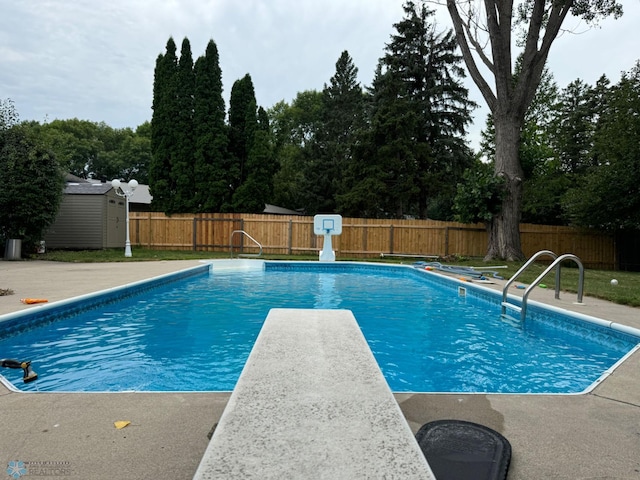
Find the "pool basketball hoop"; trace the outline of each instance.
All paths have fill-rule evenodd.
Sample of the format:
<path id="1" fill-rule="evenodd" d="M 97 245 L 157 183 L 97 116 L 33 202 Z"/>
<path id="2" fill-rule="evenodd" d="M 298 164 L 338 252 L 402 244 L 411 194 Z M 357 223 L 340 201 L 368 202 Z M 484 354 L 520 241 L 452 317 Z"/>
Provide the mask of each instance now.
<path id="1" fill-rule="evenodd" d="M 334 235 L 340 235 L 342 231 L 342 219 L 341 215 L 314 215 L 314 234 L 324 236 L 323 248 L 319 254 L 319 261 L 324 262 L 335 261 L 335 253 L 332 249 L 332 241 L 331 237 Z"/>

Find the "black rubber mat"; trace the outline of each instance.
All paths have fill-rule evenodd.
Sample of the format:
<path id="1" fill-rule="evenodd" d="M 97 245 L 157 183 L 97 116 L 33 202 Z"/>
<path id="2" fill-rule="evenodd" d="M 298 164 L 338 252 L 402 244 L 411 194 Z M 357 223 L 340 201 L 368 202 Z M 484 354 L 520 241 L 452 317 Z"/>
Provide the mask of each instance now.
<path id="1" fill-rule="evenodd" d="M 416 438 L 434 474 L 438 480 L 501 480 L 506 478 L 511 458 L 511 446 L 507 439 L 499 433 L 487 427 L 475 423 L 457 420 L 438 420 L 423 425 L 417 433 Z"/>

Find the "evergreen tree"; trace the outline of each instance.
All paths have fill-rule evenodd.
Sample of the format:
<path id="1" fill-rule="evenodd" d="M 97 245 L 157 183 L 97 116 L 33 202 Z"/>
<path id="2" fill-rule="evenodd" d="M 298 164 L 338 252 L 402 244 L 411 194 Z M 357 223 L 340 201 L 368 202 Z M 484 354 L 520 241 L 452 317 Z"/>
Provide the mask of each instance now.
<path id="1" fill-rule="evenodd" d="M 259 107 L 257 114 L 257 129 L 253 141 L 252 148 L 250 154 L 250 164 L 254 173 L 254 176 L 260 184 L 258 191 L 260 192 L 259 201 L 262 205 L 272 201 L 273 195 L 273 191 L 274 177 L 278 170 L 278 164 L 274 155 L 273 138 L 270 127 L 268 115 L 263 107 Z"/>
<path id="2" fill-rule="evenodd" d="M 602 90 L 604 84 L 609 82 L 603 80 L 598 87 L 601 98 L 599 105 L 598 119 L 593 139 L 593 156 L 594 164 L 588 168 L 585 174 L 578 177 L 573 187 L 567 193 L 564 200 L 564 206 L 573 224 L 581 226 L 595 227 L 610 231 L 625 229 L 635 230 L 640 229 L 640 196 L 636 193 L 640 182 L 640 107 L 640 63 L 637 63 L 631 71 L 623 73 L 621 80 L 604 94 Z"/>
<path id="3" fill-rule="evenodd" d="M 461 58 L 455 53 L 456 45 L 452 32 L 437 33 L 435 25 L 429 21 L 434 13 L 422 4 L 418 7 L 409 0 L 404 6 L 405 18 L 394 26 L 397 32 L 387 46 L 385 56 L 380 59 L 371 90 L 371 130 L 362 141 L 370 145 L 359 150 L 361 157 L 358 162 L 374 162 L 378 168 L 355 166 L 355 171 L 368 171 L 379 174 L 376 186 L 385 192 L 377 203 L 378 215 L 399 217 L 413 215 L 425 218 L 432 212 L 450 217 L 457 180 L 472 161 L 471 152 L 464 142 L 465 128 L 471 122 L 470 112 L 474 105 L 462 83 L 464 72 L 460 66 Z M 371 179 L 359 179 L 351 173 L 352 187 L 359 191 L 371 190 L 357 187 L 358 182 L 370 183 Z M 355 206 L 353 191 L 341 199 Z"/>
<path id="4" fill-rule="evenodd" d="M 357 80 L 358 70 L 348 52 L 344 50 L 337 62 L 335 75 L 331 77 L 329 85 L 325 84 L 322 94 L 321 122 L 312 142 L 308 146 L 307 162 L 304 174 L 306 182 L 305 190 L 308 213 L 333 212 L 337 207 L 336 199 L 348 190 L 343 177 L 352 160 L 352 153 L 356 140 L 356 134 L 365 126 L 364 107 L 364 95 L 361 87 Z"/>
<path id="5" fill-rule="evenodd" d="M 236 191 L 234 195 L 234 210 L 250 213 L 260 213 L 264 211 L 265 205 L 272 197 L 274 168 L 275 166 L 267 116 L 261 106 L 258 111 L 256 127 L 252 135 L 246 163 L 246 178 Z"/>
<path id="6" fill-rule="evenodd" d="M 249 196 L 245 191 L 236 195 L 236 192 L 245 181 L 248 173 L 247 166 L 249 153 L 257 126 L 257 108 L 254 88 L 251 77 L 248 73 L 243 78 L 236 81 L 231 89 L 229 115 L 229 152 L 232 163 L 229 170 L 231 175 L 231 187 L 233 192 L 232 207 L 235 211 L 242 210 L 242 206 L 246 203 L 245 199 Z"/>
<path id="7" fill-rule="evenodd" d="M 561 92 L 554 121 L 555 132 L 553 145 L 558 153 L 562 170 L 569 174 L 577 174 L 584 173 L 592 164 L 592 154 L 593 138 L 598 112 L 597 96 L 595 90 L 578 78 L 571 83 Z M 609 86 L 605 76 L 599 81 L 600 86 Z"/>
<path id="8" fill-rule="evenodd" d="M 227 150 L 229 141 L 227 127 L 225 123 L 225 105 L 223 97 L 222 73 L 219 64 L 219 56 L 216 44 L 211 39 L 207 46 L 204 56 L 198 58 L 195 64 L 195 95 L 194 118 L 195 148 L 195 184 L 194 207 L 196 211 L 205 212 L 213 212 L 222 211 L 224 205 L 229 205 L 231 198 L 228 155 Z"/>
<path id="9" fill-rule="evenodd" d="M 5 99 L 0 99 L 0 133 L 18 123 L 19 117 L 16 111 L 14 103 L 10 98 Z"/>
<path id="10" fill-rule="evenodd" d="M 153 196 L 154 208 L 166 212 L 174 211 L 172 199 L 176 189 L 174 180 L 172 176 L 172 161 L 174 146 L 177 140 L 174 125 L 175 120 L 179 115 L 179 107 L 177 101 L 177 72 L 178 60 L 176 54 L 176 46 L 172 37 L 167 42 L 165 55 L 161 54 L 157 57 L 154 75 L 153 98 L 153 112 L 151 124 L 151 143 L 152 159 L 149 169 L 149 181 L 150 191 Z"/>
<path id="11" fill-rule="evenodd" d="M 399 70 L 389 70 L 383 72 L 381 64 L 377 71 L 372 84 L 371 129 L 361 148 L 357 150 L 360 154 L 360 160 L 371 164 L 352 177 L 360 184 L 364 180 L 365 188 L 360 191 L 378 192 L 378 199 L 372 206 L 375 210 L 368 209 L 369 215 L 400 218 L 410 213 L 410 202 L 418 193 L 417 179 L 418 169 L 418 161 L 416 157 L 429 148 L 423 141 L 423 132 L 419 131 L 416 104 L 412 105 L 412 100 Z M 378 184 L 373 183 L 373 179 L 364 177 L 365 171 L 369 176 L 374 174 Z"/>
<path id="12" fill-rule="evenodd" d="M 184 38 L 181 49 L 181 53 L 176 72 L 177 90 L 176 104 L 178 109 L 173 125 L 175 140 L 171 162 L 171 175 L 175 184 L 175 191 L 172 200 L 171 212 L 192 212 L 194 207 L 193 202 L 195 188 L 194 163 L 194 152 L 195 148 L 194 135 L 194 124 L 193 120 L 194 112 L 195 77 L 193 69 L 193 59 L 189 40 Z"/>
<path id="13" fill-rule="evenodd" d="M 551 73 L 545 68 L 534 97 L 525 115 L 525 122 L 521 133 L 520 148 L 520 161 L 524 172 L 522 211 L 521 221 L 528 223 L 560 225 L 564 223 L 560 199 L 568 186 L 569 179 L 562 169 L 557 150 L 553 147 L 556 136 L 554 124 L 558 114 L 559 91 Z"/>

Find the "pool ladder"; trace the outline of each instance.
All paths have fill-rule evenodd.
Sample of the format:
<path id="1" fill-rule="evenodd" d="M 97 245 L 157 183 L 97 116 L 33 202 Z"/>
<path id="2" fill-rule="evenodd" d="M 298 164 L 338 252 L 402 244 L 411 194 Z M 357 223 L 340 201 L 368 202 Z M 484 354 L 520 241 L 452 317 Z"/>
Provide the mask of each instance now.
<path id="1" fill-rule="evenodd" d="M 521 322 L 526 318 L 527 301 L 530 294 L 533 289 L 538 286 L 546 275 L 557 266 L 555 277 L 555 298 L 559 299 L 560 295 L 561 262 L 572 259 L 578 266 L 579 270 L 579 274 L 577 298 L 577 303 L 582 303 L 584 279 L 584 268 L 580 260 L 576 255 L 570 254 L 564 254 L 560 256 L 549 250 L 542 250 L 532 256 L 506 283 L 503 289 L 501 306 L 502 315 L 506 315 L 507 308 L 520 313 Z M 521 305 L 517 305 L 508 301 L 508 289 L 518 276 L 522 273 L 537 259 L 545 254 L 553 258 L 553 262 L 526 288 L 521 301 Z"/>
<path id="2" fill-rule="evenodd" d="M 258 248 L 259 248 L 259 252 L 255 254 L 248 254 L 238 253 L 238 257 L 250 258 L 253 257 L 258 257 L 262 256 L 263 250 L 262 245 L 244 230 L 235 230 L 231 233 L 230 244 L 230 254 L 233 259 L 233 238 L 235 234 L 241 234 L 245 236 L 255 243 Z M 242 251 L 242 244 L 240 247 L 240 251 Z"/>

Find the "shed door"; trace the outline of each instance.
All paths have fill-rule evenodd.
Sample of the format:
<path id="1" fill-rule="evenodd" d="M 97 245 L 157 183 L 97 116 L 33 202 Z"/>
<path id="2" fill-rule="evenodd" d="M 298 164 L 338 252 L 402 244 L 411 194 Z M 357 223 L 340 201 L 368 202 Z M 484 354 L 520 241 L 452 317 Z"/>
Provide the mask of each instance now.
<path id="1" fill-rule="evenodd" d="M 106 243 L 106 248 L 113 248 L 124 247 L 125 243 L 126 226 L 125 223 L 126 219 L 125 200 L 119 197 L 109 197 L 107 203 L 107 226 L 106 230 L 107 234 Z"/>

